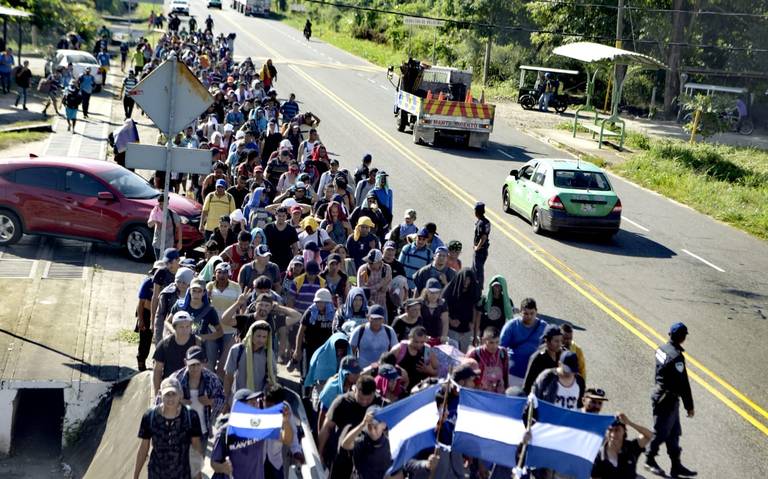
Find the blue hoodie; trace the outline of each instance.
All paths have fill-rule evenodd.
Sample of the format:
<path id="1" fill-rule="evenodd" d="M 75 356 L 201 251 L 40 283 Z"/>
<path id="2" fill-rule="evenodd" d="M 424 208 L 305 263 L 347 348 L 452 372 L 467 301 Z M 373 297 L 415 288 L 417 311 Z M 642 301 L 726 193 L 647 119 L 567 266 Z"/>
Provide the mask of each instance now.
<path id="1" fill-rule="evenodd" d="M 352 355 L 351 347 L 348 342 L 348 338 L 346 334 L 341 332 L 337 332 L 332 335 L 323 345 L 314 352 L 310 360 L 308 369 L 304 384 L 305 387 L 310 387 L 316 382 L 322 382 L 333 376 L 338 371 L 339 366 L 336 354 L 336 342 L 342 340 L 347 341 L 347 349 L 345 355 Z"/>
<path id="2" fill-rule="evenodd" d="M 359 287 L 352 287 L 348 293 L 344 304 L 340 309 L 334 320 L 333 330 L 340 331 L 344 323 L 350 320 L 354 320 L 360 324 L 366 320 L 368 311 L 367 300 L 363 288 Z M 354 313 L 353 305 L 354 299 L 359 296 L 362 296 L 363 300 L 363 305 L 361 311 L 357 313 Z"/>

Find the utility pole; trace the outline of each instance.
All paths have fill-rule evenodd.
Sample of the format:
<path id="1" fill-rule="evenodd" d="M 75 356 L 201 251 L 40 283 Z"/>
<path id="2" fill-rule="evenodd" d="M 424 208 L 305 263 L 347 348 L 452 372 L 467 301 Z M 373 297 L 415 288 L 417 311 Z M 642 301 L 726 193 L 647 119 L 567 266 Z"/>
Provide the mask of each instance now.
<path id="1" fill-rule="evenodd" d="M 622 48 L 623 24 L 623 17 L 625 4 L 625 0 L 618 0 L 617 17 L 616 25 L 615 46 L 617 48 Z M 620 67 L 614 66 L 611 79 L 610 77 L 604 101 L 603 111 L 608 111 L 609 98 L 611 97 L 611 90 L 613 85 L 614 89 L 613 81 L 621 71 L 616 70 Z"/>
<path id="2" fill-rule="evenodd" d="M 488 74 L 491 54 L 491 50 L 493 38 L 493 32 L 494 34 L 493 26 L 489 26 L 488 31 L 487 41 L 485 49 L 483 68 L 483 86 L 488 86 Z M 492 11 L 488 19 L 488 24 L 493 25 L 493 16 Z"/>
<path id="3" fill-rule="evenodd" d="M 679 68 L 681 60 L 681 44 L 684 40 L 685 30 L 684 26 L 686 17 L 685 6 L 685 0 L 673 0 L 673 6 L 671 39 L 667 61 L 669 68 L 666 73 L 664 92 L 664 113 L 667 118 L 671 118 L 673 111 L 673 99 L 679 95 L 680 91 L 680 77 Z"/>

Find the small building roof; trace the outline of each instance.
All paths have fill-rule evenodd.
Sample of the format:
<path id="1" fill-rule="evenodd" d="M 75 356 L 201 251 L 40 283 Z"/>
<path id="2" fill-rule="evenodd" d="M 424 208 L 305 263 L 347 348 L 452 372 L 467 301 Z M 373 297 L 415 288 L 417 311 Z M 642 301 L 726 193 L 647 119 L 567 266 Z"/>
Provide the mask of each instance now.
<path id="1" fill-rule="evenodd" d="M 24 17 L 31 17 L 32 15 L 31 13 L 16 9 L 4 6 L 0 6 L 0 16 Z"/>

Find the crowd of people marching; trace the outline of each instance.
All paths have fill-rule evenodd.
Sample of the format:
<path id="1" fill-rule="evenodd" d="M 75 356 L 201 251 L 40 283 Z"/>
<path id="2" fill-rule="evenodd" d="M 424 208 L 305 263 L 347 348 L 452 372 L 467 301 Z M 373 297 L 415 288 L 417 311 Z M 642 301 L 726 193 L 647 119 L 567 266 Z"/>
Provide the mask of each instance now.
<path id="1" fill-rule="evenodd" d="M 530 394 L 566 409 L 597 413 L 608 399 L 606 391 L 587 382 L 587 361 L 569 324 L 549 324 L 537 315 L 538 305 L 532 297 L 514 304 L 504 276 L 485 277 L 484 267 L 490 248 L 491 228 L 482 203 L 475 205 L 476 226 L 471 246 L 439 235 L 438 224 L 422 221 L 414 208 L 395 210 L 396 172 L 382 171 L 370 154 L 361 155 L 360 163 L 341 165 L 321 139 L 318 115 L 302 111 L 294 95 L 281 91 L 285 100 L 277 100 L 278 72 L 270 60 L 258 68 L 249 57 L 239 63 L 233 59 L 234 35 L 214 35 L 212 19 L 201 30 L 190 26 L 181 36 L 176 22 L 154 47 L 143 41 L 135 50 L 150 61 L 136 65 L 136 74 L 143 75 L 172 55 L 186 64 L 215 97 L 206 114 L 173 139 L 178 146 L 211 150 L 213 171 L 207 176 L 171 173 L 171 188 L 198 199 L 203 205 L 199 227 L 205 238 L 203 259 L 180 257 L 180 217 L 170 212 L 166 237 L 161 239 L 163 216 L 162 194 L 147 221 L 155 230 L 153 245 L 158 260 L 139 288 L 136 329 L 140 336 L 137 367 L 144 371 L 152 348 L 153 389 L 158 403 L 142 417 L 135 478 L 149 457 L 149 478 L 199 477 L 199 463 L 205 453 L 218 477 L 277 478 L 291 465 L 305 460 L 299 441 L 301 434 L 312 434 L 330 478 L 383 478 L 392 461 L 385 427 L 374 419 L 375 408 L 396 402 L 446 377 L 437 401 L 446 408 L 438 441 L 450 447 L 458 386 L 514 396 Z M 284 403 L 289 394 L 277 379 L 279 363 L 300 376 L 300 393 L 311 414 L 313 431 L 301 431 L 287 405 L 279 439 L 248 440 L 227 434 L 227 411 L 239 401 L 260 409 Z M 595 462 L 593 478 L 634 478 L 637 459 L 654 434 L 621 413 L 610 428 Z M 393 476 L 413 478 L 511 477 L 512 470 L 446 450 L 426 449 Z M 658 433 L 650 452 L 655 456 L 662 441 Z M 158 171 L 155 184 L 161 188 L 165 179 Z M 536 471 L 536 475 L 557 475 L 555 471 Z"/>

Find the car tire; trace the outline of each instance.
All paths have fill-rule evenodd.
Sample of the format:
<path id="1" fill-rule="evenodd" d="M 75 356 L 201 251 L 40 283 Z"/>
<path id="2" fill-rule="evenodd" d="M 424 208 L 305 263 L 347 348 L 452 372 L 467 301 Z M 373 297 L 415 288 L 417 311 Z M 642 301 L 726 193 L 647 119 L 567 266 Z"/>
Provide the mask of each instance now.
<path id="1" fill-rule="evenodd" d="M 138 225 L 130 228 L 125 236 L 125 250 L 130 259 L 139 262 L 147 262 L 153 257 L 152 242 L 152 236 L 149 229 L 147 227 Z"/>
<path id="2" fill-rule="evenodd" d="M 541 224 L 541 217 L 540 212 L 538 207 L 534 207 L 531 216 L 531 225 L 534 233 L 539 234 L 539 235 L 544 234 L 544 230 Z"/>
<path id="3" fill-rule="evenodd" d="M 520 103 L 524 110 L 531 110 L 534 108 L 535 104 L 535 99 L 530 95 L 525 94 L 527 95 L 523 95 L 520 99 Z"/>
<path id="4" fill-rule="evenodd" d="M 502 203 L 503 211 L 508 214 L 514 213 L 513 212 L 513 210 L 511 206 L 511 200 L 510 202 L 509 192 L 507 187 L 503 187 L 502 198 Z"/>
<path id="5" fill-rule="evenodd" d="M 23 234 L 23 226 L 18 216 L 10 210 L 0 210 L 0 246 L 6 246 L 14 244 L 20 240 Z"/>

